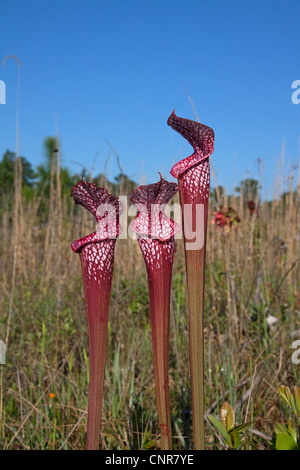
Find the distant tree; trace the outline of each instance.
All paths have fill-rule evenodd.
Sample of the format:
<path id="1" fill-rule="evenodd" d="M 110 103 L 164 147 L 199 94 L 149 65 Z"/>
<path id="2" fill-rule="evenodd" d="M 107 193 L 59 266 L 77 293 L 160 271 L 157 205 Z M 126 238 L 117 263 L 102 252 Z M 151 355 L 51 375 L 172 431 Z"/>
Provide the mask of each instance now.
<path id="1" fill-rule="evenodd" d="M 46 193 L 50 192 L 48 187 L 50 182 L 51 162 L 57 145 L 55 137 L 46 137 L 43 142 L 43 148 L 45 160 L 42 164 L 38 165 L 36 170 L 37 172 L 37 180 L 38 178 L 37 184 L 38 190 L 46 186 Z"/>
<path id="2" fill-rule="evenodd" d="M 241 196 L 243 196 L 245 203 L 250 200 L 256 200 L 257 196 L 259 199 L 259 195 L 261 188 L 261 186 L 259 182 L 255 179 L 248 178 L 246 179 L 241 181 L 239 186 L 235 188 L 236 192 Z"/>
<path id="3" fill-rule="evenodd" d="M 288 191 L 284 192 L 281 196 L 281 199 L 283 203 L 283 207 L 285 208 L 289 202 L 297 203 L 297 192 L 296 190 L 292 192 Z"/>
<path id="4" fill-rule="evenodd" d="M 45 160 L 43 164 L 37 166 L 36 172 L 37 176 L 37 180 L 36 187 L 38 192 L 42 190 L 44 191 L 44 196 L 49 198 L 50 190 L 50 180 L 52 160 L 54 157 L 54 164 L 56 161 L 56 154 L 59 149 L 58 148 L 57 138 L 50 136 L 43 140 L 43 145 Z M 66 167 L 60 166 L 60 175 L 62 195 L 65 194 L 69 194 L 74 184 L 75 184 L 76 176 L 71 175 L 70 170 Z M 56 172 L 56 163 L 53 170 Z"/>
<path id="5" fill-rule="evenodd" d="M 211 188 L 210 193 L 210 198 L 213 203 L 213 204 L 218 205 L 222 204 L 224 202 L 223 199 L 226 192 L 224 187 L 219 185 L 217 190 L 215 187 Z M 219 202 L 218 198 L 219 196 L 220 200 Z"/>
<path id="6" fill-rule="evenodd" d="M 108 189 L 109 188 L 111 183 L 108 180 L 105 174 L 101 173 L 100 172 L 97 176 L 93 177 L 91 182 L 93 182 L 96 186 L 100 186 L 104 187 Z M 85 180 L 87 179 L 85 175 L 83 173 L 80 177 L 78 174 L 78 178 L 77 180 L 81 179 L 81 177 Z"/>
<path id="7" fill-rule="evenodd" d="M 137 187 L 137 184 L 131 179 L 126 175 L 122 173 L 121 173 L 114 178 L 115 183 L 113 183 L 114 191 L 116 194 L 120 194 L 120 191 L 124 191 L 129 194 L 131 191 Z"/>
<path id="8" fill-rule="evenodd" d="M 14 188 L 14 173 L 15 153 L 7 150 L 3 156 L 2 160 L 0 163 L 0 197 L 4 194 L 8 195 L 13 192 Z M 36 174 L 28 160 L 24 157 L 20 157 L 22 164 L 22 180 L 23 186 L 32 187 L 34 186 L 35 180 L 37 175 Z"/>

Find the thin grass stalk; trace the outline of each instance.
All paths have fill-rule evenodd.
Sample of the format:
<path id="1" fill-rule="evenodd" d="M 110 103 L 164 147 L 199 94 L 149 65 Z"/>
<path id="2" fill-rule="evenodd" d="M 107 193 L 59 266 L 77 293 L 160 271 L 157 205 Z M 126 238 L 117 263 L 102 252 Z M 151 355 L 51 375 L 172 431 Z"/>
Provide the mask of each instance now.
<path id="1" fill-rule="evenodd" d="M 9 310 L 7 320 L 6 335 L 5 344 L 8 349 L 8 344 L 13 306 L 13 298 L 16 280 L 16 276 L 18 255 L 18 251 L 20 250 L 19 243 L 19 235 L 18 222 L 20 214 L 21 194 L 22 183 L 21 162 L 19 159 L 20 150 L 19 129 L 19 119 L 20 97 L 20 87 L 21 67 L 21 63 L 17 56 L 13 55 L 8 55 L 3 58 L 2 65 L 3 67 L 8 59 L 11 58 L 17 62 L 18 66 L 17 91 L 16 108 L 16 146 L 14 168 L 14 198 L 13 221 L 13 237 L 12 241 L 13 245 L 13 252 L 12 275 L 11 291 L 9 305 Z"/>
<path id="2" fill-rule="evenodd" d="M 56 291 L 56 340 L 55 338 L 56 346 L 56 351 L 60 350 L 59 349 L 59 340 L 60 320 L 62 304 L 62 264 L 61 260 L 62 234 L 62 202 L 61 183 L 60 150 L 60 144 L 58 135 L 57 133 L 56 140 L 56 146 L 55 150 L 56 160 L 56 191 L 55 214 L 56 220 L 56 237 L 57 251 L 60 255 L 56 259 L 55 275 Z M 57 363 L 57 355 L 55 358 L 56 365 Z"/>
<path id="3" fill-rule="evenodd" d="M 43 275 L 42 280 L 42 285 L 47 285 L 50 279 L 51 270 L 49 269 L 50 261 L 53 255 L 52 249 L 53 251 L 52 245 L 54 241 L 55 233 L 55 203 L 55 152 L 51 148 L 50 163 L 50 184 L 49 207 L 48 220 L 47 222 L 44 246 Z"/>

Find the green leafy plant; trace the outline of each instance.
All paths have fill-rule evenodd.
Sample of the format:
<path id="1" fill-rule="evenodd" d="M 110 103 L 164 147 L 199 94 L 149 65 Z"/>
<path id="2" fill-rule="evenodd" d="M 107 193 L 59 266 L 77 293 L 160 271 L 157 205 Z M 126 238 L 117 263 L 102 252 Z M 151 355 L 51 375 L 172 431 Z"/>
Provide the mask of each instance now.
<path id="1" fill-rule="evenodd" d="M 220 412 L 221 420 L 216 419 L 214 416 L 210 415 L 207 417 L 216 430 L 219 435 L 223 440 L 224 446 L 232 450 L 237 448 L 241 445 L 242 441 L 242 436 L 244 432 L 248 429 L 248 424 L 244 423 L 239 425 L 235 425 L 235 413 L 231 405 L 226 401 L 222 406 Z"/>
<path id="2" fill-rule="evenodd" d="M 295 420 L 298 421 L 296 425 L 292 423 L 291 419 L 287 416 L 287 425 L 282 425 L 281 423 L 275 422 L 274 429 L 276 436 L 273 442 L 273 449 L 280 450 L 300 450 L 299 441 L 299 436 L 297 439 L 297 428 L 299 428 L 300 418 L 300 388 L 294 385 L 293 394 L 288 386 L 280 385 L 278 388 L 278 392 L 281 399 L 288 407 L 292 411 L 295 416 Z"/>

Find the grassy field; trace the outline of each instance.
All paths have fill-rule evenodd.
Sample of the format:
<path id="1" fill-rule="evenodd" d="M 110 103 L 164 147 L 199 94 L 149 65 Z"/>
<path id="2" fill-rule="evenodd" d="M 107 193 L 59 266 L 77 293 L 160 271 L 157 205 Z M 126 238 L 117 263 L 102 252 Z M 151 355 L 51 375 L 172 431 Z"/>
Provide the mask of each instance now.
<path id="1" fill-rule="evenodd" d="M 68 196 L 61 197 L 60 169 L 53 164 L 50 179 L 49 197 L 41 191 L 27 201 L 20 182 L 21 167 L 16 172 L 13 204 L 3 196 L 0 227 L 1 253 L 0 275 L 1 297 L 0 338 L 7 343 L 6 366 L 0 367 L 0 449 L 85 449 L 88 388 L 88 341 L 80 261 L 70 248 L 72 241 L 95 230 L 95 222 L 82 207 L 76 207 Z M 294 181 L 284 198 L 273 196 L 272 201 L 258 204 L 258 211 L 251 215 L 243 190 L 238 197 L 223 195 L 219 201 L 211 199 L 209 219 L 213 221 L 219 204 L 234 208 L 241 221 L 229 230 L 219 229 L 213 223 L 208 226 L 205 314 L 205 388 L 207 413 L 219 417 L 220 407 L 226 401 L 234 407 L 237 422 L 250 424 L 241 445 L 242 449 L 271 449 L 268 441 L 274 434 L 274 422 L 285 423 L 287 412 L 283 408 L 276 390 L 279 385 L 299 385 L 300 364 L 292 363 L 292 342 L 300 339 L 300 183 Z M 122 239 L 117 242 L 111 303 L 101 444 L 101 449 L 159 449 L 159 432 L 156 413 L 147 281 L 143 258 L 136 241 Z M 188 326 L 184 255 L 181 240 L 177 240 L 173 272 L 170 350 L 169 358 L 171 405 L 174 449 L 192 449 L 191 407 L 188 348 Z M 223 443 L 206 421 L 206 449 L 224 449 Z M 120 193 L 128 195 L 127 188 L 120 186 Z"/>

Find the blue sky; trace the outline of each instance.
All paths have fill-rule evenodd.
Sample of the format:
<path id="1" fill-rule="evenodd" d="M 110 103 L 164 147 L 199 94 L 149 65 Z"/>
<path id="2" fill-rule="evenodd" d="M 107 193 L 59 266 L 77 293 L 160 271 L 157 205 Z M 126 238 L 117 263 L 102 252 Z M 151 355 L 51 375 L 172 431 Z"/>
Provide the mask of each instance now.
<path id="1" fill-rule="evenodd" d="M 195 119 L 194 111 L 188 96 L 190 96 L 201 121 L 215 130 L 215 150 L 212 160 L 218 183 L 230 190 L 241 180 L 248 177 L 261 178 L 256 161 L 260 158 L 264 163 L 263 182 L 264 193 L 271 196 L 274 179 L 283 174 L 278 165 L 284 143 L 285 147 L 285 177 L 299 162 L 300 106 L 292 103 L 292 82 L 300 79 L 299 45 L 300 41 L 300 0 L 205 1 L 199 0 L 40 0 L 0 0 L 0 61 L 8 54 L 16 55 L 22 63 L 20 79 L 20 152 L 35 166 L 43 162 L 43 138 L 56 133 L 57 123 L 62 146 L 62 164 L 79 173 L 82 165 L 95 174 L 103 171 L 110 150 L 107 140 L 117 152 L 124 172 L 140 183 L 146 178 L 146 183 L 157 182 L 159 170 L 167 180 L 175 181 L 169 172 L 174 162 L 192 153 L 191 146 L 165 124 L 174 107 L 178 116 Z M 0 105 L 0 157 L 8 149 L 15 151 L 17 63 L 10 58 L 0 70 L 0 79 L 6 83 L 6 105 Z M 108 177 L 112 178 L 119 172 L 113 153 L 107 164 Z"/>

